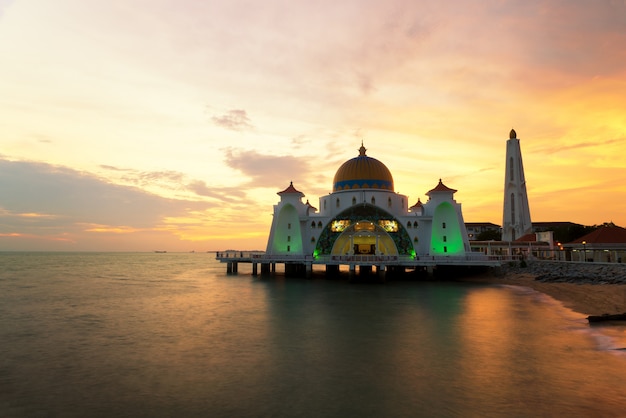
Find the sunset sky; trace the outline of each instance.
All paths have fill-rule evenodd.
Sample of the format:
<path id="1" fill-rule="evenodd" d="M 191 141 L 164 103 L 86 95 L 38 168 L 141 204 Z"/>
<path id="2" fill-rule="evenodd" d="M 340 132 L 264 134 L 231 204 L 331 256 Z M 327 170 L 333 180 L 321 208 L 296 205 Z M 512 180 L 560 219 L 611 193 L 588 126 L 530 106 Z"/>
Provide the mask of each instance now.
<path id="1" fill-rule="evenodd" d="M 231 0 L 0 0 L 0 250 L 118 251 L 264 249 L 277 196 L 291 182 L 318 208 L 318 198 L 330 192 L 334 173 L 343 162 L 356 156 L 362 140 L 369 156 L 379 159 L 393 172 L 396 191 L 409 196 L 412 205 L 442 179 L 462 205 L 465 221 L 501 223 L 506 141 L 513 127 L 521 141 L 532 221 L 568 221 L 589 225 L 611 221 L 626 227 L 626 0 L 383 0 L 253 1 Z"/>

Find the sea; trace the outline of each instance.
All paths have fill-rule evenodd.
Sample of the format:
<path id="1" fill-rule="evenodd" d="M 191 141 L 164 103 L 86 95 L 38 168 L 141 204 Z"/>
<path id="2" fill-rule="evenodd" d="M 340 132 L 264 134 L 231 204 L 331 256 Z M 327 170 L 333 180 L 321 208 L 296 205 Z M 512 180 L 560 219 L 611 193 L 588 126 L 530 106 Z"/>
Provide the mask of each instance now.
<path id="1" fill-rule="evenodd" d="M 341 275 L 331 280 L 318 270 L 311 279 L 276 276 L 251 276 L 251 265 L 240 264 L 238 274 L 228 274 L 212 253 L 82 253 L 0 252 L 0 417 L 626 417 L 626 328 L 622 325 L 589 326 L 584 316 L 567 309 L 558 302 L 529 288 L 449 280 L 423 281 L 351 282 Z"/>

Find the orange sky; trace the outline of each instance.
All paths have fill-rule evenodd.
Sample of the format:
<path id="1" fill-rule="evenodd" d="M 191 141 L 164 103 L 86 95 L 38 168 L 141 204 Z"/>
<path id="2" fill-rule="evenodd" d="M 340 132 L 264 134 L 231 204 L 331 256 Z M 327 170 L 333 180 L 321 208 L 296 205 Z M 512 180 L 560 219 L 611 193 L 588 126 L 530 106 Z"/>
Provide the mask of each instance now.
<path id="1" fill-rule="evenodd" d="M 0 0 L 0 250 L 40 250 L 201 251 L 231 248 L 264 249 L 277 192 L 292 182 L 314 204 L 331 190 L 333 174 L 343 161 L 356 156 L 362 139 L 370 156 L 383 161 L 393 173 L 396 189 L 414 203 L 441 180 L 456 190 L 466 221 L 501 223 L 505 142 L 512 127 L 520 137 L 533 221 L 569 221 L 589 225 L 611 221 L 626 227 L 626 47 L 626 0 L 432 1 L 397 0 L 289 2 L 134 0 Z"/>

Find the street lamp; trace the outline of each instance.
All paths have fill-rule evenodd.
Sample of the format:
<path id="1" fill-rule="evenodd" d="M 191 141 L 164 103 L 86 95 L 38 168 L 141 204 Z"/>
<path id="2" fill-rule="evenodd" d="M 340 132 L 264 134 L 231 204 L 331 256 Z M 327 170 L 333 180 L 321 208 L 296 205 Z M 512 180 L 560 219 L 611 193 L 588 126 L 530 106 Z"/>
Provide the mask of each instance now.
<path id="1" fill-rule="evenodd" d="M 586 262 L 587 261 L 586 256 L 586 241 L 582 241 L 583 246 L 584 250 L 584 260 L 582 261 Z"/>

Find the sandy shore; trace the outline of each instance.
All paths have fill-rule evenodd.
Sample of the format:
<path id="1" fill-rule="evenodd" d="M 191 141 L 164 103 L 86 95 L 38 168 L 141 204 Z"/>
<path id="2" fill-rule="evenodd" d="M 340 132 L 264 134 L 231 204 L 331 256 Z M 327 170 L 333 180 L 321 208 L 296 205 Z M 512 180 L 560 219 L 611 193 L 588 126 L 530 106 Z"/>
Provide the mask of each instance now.
<path id="1" fill-rule="evenodd" d="M 541 282 L 535 280 L 535 276 L 527 273 L 514 273 L 510 272 L 500 277 L 492 276 L 479 278 L 475 280 L 488 283 L 514 285 L 525 286 L 548 295 L 561 302 L 567 307 L 577 312 L 587 315 L 600 315 L 606 313 L 619 313 L 626 312 L 626 285 L 616 284 L 586 284 Z"/>

